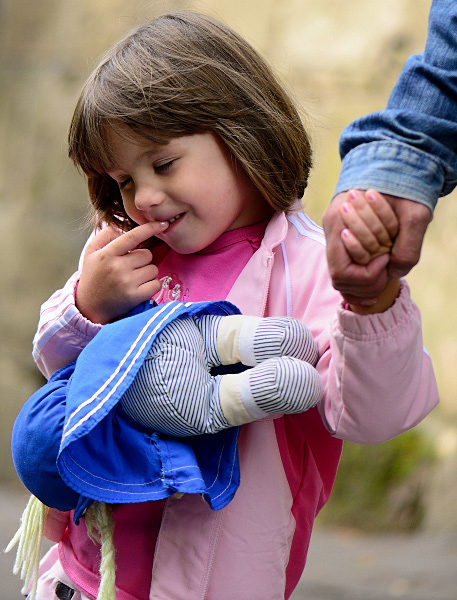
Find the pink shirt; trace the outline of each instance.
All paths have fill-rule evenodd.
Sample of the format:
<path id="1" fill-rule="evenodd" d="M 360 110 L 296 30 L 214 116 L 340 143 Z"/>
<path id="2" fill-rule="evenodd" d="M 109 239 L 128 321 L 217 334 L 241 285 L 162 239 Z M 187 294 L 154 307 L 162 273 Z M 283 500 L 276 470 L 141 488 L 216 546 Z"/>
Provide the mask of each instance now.
<path id="1" fill-rule="evenodd" d="M 158 304 L 172 300 L 187 301 L 212 301 L 226 298 L 235 281 L 248 261 L 259 247 L 265 232 L 267 221 L 254 225 L 226 232 L 209 246 L 197 253 L 187 255 L 179 254 L 165 246 L 156 250 L 154 254 L 160 256 L 164 247 L 165 251 L 159 265 L 159 278 L 164 282 L 164 287 L 154 298 Z"/>

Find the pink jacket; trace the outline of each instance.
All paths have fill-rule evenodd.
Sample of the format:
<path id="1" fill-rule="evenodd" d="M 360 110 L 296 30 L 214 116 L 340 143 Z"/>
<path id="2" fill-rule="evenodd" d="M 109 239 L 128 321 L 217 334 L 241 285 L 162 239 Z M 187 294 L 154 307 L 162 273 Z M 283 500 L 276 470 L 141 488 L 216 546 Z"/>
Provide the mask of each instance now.
<path id="1" fill-rule="evenodd" d="M 289 597 L 303 571 L 314 519 L 329 497 L 338 466 L 343 439 L 364 444 L 379 444 L 418 424 L 439 402 L 430 356 L 423 349 L 420 314 L 410 297 L 407 285 L 403 282 L 400 296 L 392 307 L 384 313 L 360 316 L 342 308 L 339 295 L 332 287 L 327 268 L 322 230 L 300 210 L 287 215 L 277 212 L 268 226 L 262 244 L 241 273 L 227 299 L 238 305 L 246 315 L 291 315 L 304 321 L 313 333 L 320 349 L 319 369 L 325 385 L 325 395 L 319 407 L 302 414 L 266 419 L 243 426 L 239 442 L 241 469 L 241 485 L 233 501 L 224 510 L 213 512 L 199 496 L 170 497 L 166 502 L 154 560 L 150 600 L 280 600 Z M 75 357 L 98 329 L 78 313 L 73 300 L 74 276 L 65 288 L 44 305 L 35 344 L 35 359 L 44 373 L 48 374 Z M 51 510 L 46 527 L 48 538 L 58 541 L 66 525 L 64 515 Z M 121 594 L 117 600 L 133 600 Z"/>

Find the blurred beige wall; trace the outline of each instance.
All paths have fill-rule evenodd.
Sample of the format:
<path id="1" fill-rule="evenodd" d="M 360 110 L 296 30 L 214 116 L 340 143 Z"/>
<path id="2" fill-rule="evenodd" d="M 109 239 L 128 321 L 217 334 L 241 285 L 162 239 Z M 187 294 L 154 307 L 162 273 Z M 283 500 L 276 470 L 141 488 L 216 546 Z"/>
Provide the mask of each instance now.
<path id="1" fill-rule="evenodd" d="M 67 128 L 80 87 L 102 51 L 133 25 L 170 10 L 196 9 L 221 18 L 248 38 L 271 62 L 299 103 L 314 140 L 316 166 L 305 198 L 307 210 L 318 223 L 333 191 L 339 170 L 338 139 L 342 128 L 355 117 L 382 108 L 406 57 L 423 49 L 430 0 L 218 0 L 196 1 L 72 0 L 0 0 L 0 197 L 3 228 L 0 240 L 1 297 L 0 378 L 1 409 L 0 430 L 0 480 L 15 480 L 10 457 L 9 442 L 12 423 L 23 401 L 42 383 L 29 354 L 41 304 L 74 270 L 88 230 L 85 224 L 87 204 L 85 186 L 66 156 Z M 455 256 L 456 198 L 443 200 L 428 234 L 422 261 L 409 279 L 423 313 L 426 344 L 434 360 L 442 396 L 442 405 L 424 426 L 437 440 L 440 455 L 445 459 L 457 454 L 457 381 L 453 376 L 457 359 L 457 311 L 453 301 L 456 279 L 449 256 Z"/>

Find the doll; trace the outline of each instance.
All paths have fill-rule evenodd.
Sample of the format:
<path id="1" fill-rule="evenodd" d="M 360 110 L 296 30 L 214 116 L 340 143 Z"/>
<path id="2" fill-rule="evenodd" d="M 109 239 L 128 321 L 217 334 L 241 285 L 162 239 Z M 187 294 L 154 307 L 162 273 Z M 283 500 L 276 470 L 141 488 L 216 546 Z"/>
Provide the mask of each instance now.
<path id="1" fill-rule="evenodd" d="M 36 392 L 23 407 L 13 427 L 13 459 L 19 476 L 26 487 L 46 505 L 61 510 L 75 509 L 76 522 L 93 500 L 110 503 L 134 502 L 161 499 L 175 493 L 202 493 L 213 509 L 222 508 L 231 500 L 239 484 L 239 469 L 236 443 L 240 425 L 272 415 L 302 412 L 317 404 L 322 394 L 322 385 L 315 367 L 319 352 L 309 330 L 299 320 L 283 317 L 262 318 L 241 315 L 239 310 L 227 301 L 190 303 L 170 302 L 159 306 L 146 303 L 121 320 L 105 325 L 74 361 L 54 374 L 46 385 Z M 44 468 L 47 478 L 40 477 Z"/>

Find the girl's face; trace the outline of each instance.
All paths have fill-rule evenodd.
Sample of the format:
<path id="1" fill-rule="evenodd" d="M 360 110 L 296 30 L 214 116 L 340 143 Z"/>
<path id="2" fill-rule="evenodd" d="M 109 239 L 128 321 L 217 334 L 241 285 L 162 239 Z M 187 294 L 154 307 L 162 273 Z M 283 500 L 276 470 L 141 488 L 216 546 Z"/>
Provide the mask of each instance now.
<path id="1" fill-rule="evenodd" d="M 139 136 L 135 137 L 122 135 L 123 131 L 111 130 L 109 140 L 114 159 L 108 174 L 118 182 L 125 210 L 130 218 L 140 225 L 152 221 L 169 221 L 169 227 L 157 236 L 178 253 L 188 254 L 200 251 L 216 240 L 223 232 L 260 222 L 270 216 L 273 211 L 241 169 L 235 170 L 228 150 L 215 134 L 208 132 L 175 138 L 165 145 L 159 145 Z"/>

